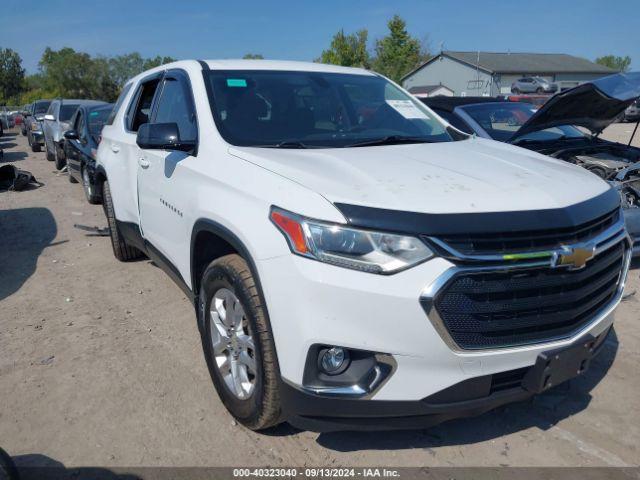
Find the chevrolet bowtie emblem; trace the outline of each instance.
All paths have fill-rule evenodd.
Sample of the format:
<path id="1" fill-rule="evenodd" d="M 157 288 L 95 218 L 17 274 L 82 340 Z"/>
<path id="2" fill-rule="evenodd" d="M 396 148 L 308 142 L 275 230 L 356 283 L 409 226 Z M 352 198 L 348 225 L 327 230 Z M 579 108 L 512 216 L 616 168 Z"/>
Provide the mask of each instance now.
<path id="1" fill-rule="evenodd" d="M 566 247 L 561 251 L 554 253 L 552 260 L 552 266 L 557 267 L 566 266 L 571 269 L 580 269 L 585 267 L 586 263 L 595 256 L 595 245 L 587 245 L 579 247 Z"/>

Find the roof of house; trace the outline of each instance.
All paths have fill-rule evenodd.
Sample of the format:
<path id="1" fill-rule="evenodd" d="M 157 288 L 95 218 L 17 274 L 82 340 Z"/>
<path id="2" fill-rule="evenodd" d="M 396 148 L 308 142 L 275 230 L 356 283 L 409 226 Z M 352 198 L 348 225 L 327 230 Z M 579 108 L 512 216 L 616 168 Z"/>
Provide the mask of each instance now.
<path id="1" fill-rule="evenodd" d="M 444 85 L 438 84 L 440 85 L 431 85 L 411 87 L 409 90 L 410 93 L 415 94 L 428 94 L 440 88 L 444 88 L 450 91 L 452 91 L 452 90 Z"/>
<path id="2" fill-rule="evenodd" d="M 597 64 L 586 59 L 566 54 L 536 53 L 473 52 L 453 51 L 444 51 L 437 55 L 404 76 L 403 80 L 441 56 L 448 57 L 473 67 L 477 67 L 489 73 L 507 73 L 530 74 L 557 73 L 588 73 L 611 74 L 616 73 L 616 70 Z"/>

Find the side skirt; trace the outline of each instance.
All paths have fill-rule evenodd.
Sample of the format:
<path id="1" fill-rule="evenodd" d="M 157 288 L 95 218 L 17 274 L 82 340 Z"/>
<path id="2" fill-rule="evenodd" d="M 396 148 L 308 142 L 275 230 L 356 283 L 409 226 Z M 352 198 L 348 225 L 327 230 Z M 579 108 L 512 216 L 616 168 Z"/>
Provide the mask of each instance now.
<path id="1" fill-rule="evenodd" d="M 141 236 L 138 225 L 132 222 L 124 222 L 116 220 L 117 225 L 120 232 L 127 242 L 144 253 L 174 281 L 184 292 L 190 302 L 195 303 L 195 295 L 186 283 L 175 265 L 155 247 Z"/>

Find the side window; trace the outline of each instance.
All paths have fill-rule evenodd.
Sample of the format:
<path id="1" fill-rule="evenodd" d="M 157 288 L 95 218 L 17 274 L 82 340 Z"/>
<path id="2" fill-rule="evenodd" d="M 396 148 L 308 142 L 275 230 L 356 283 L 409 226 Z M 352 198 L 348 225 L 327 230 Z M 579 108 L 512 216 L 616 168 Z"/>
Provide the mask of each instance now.
<path id="1" fill-rule="evenodd" d="M 58 102 L 52 102 L 47 110 L 46 114 L 50 114 L 55 116 L 55 107 L 57 103 Z"/>
<path id="2" fill-rule="evenodd" d="M 197 140 L 197 131 L 196 116 L 191 93 L 189 86 L 184 81 L 168 77 L 164 80 L 154 119 L 154 123 L 175 123 L 177 124 L 181 140 L 192 141 Z"/>
<path id="3" fill-rule="evenodd" d="M 128 112 L 127 127 L 130 131 L 137 132 L 140 126 L 141 125 L 150 121 L 151 108 L 154 96 L 159 83 L 159 78 L 143 83 L 140 87 L 139 91 L 130 107 Z"/>
<path id="4" fill-rule="evenodd" d="M 113 109 L 110 114 L 106 122 L 107 125 L 112 125 L 118 112 L 128 93 L 131 89 L 132 85 L 131 83 L 125 85 L 116 102 Z"/>

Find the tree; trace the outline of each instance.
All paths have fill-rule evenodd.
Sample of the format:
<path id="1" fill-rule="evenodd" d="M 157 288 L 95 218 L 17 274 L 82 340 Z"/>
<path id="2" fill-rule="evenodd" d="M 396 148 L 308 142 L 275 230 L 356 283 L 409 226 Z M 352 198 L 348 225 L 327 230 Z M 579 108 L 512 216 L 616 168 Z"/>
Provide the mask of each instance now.
<path id="1" fill-rule="evenodd" d="M 8 48 L 0 48 L 0 102 L 5 103 L 11 99 L 16 99 L 22 90 L 25 71 L 22 67 L 22 60 L 18 53 Z"/>
<path id="2" fill-rule="evenodd" d="M 368 32 L 365 28 L 352 34 L 345 34 L 342 29 L 333 36 L 329 49 L 323 51 L 320 58 L 315 61 L 322 63 L 365 68 L 370 68 L 370 58 L 367 49 Z"/>
<path id="3" fill-rule="evenodd" d="M 264 59 L 263 55 L 261 54 L 247 53 L 241 58 L 246 59 Z"/>
<path id="4" fill-rule="evenodd" d="M 62 96 L 77 98 L 92 98 L 97 91 L 94 66 L 94 62 L 88 54 L 76 51 L 72 48 L 66 47 L 56 51 L 47 46 L 38 65 L 44 77 L 44 85 L 47 90 L 60 92 Z"/>
<path id="5" fill-rule="evenodd" d="M 608 67 L 620 72 L 628 72 L 631 62 L 631 58 L 628 56 L 623 57 L 619 56 L 609 55 L 596 58 L 595 63 Z"/>
<path id="6" fill-rule="evenodd" d="M 168 56 L 155 56 L 157 57 L 145 59 L 143 66 L 143 71 L 159 66 L 177 61 L 175 58 Z"/>
<path id="7" fill-rule="evenodd" d="M 429 58 L 429 53 L 419 40 L 410 36 L 406 29 L 406 22 L 396 14 L 388 23 L 389 33 L 388 35 L 376 41 L 375 50 L 376 57 L 373 62 L 373 69 L 397 82 L 407 73 Z"/>
<path id="8" fill-rule="evenodd" d="M 112 80 L 121 88 L 126 82 L 126 81 L 144 71 L 144 65 L 145 61 L 138 51 L 133 53 L 111 57 L 108 61 Z"/>

